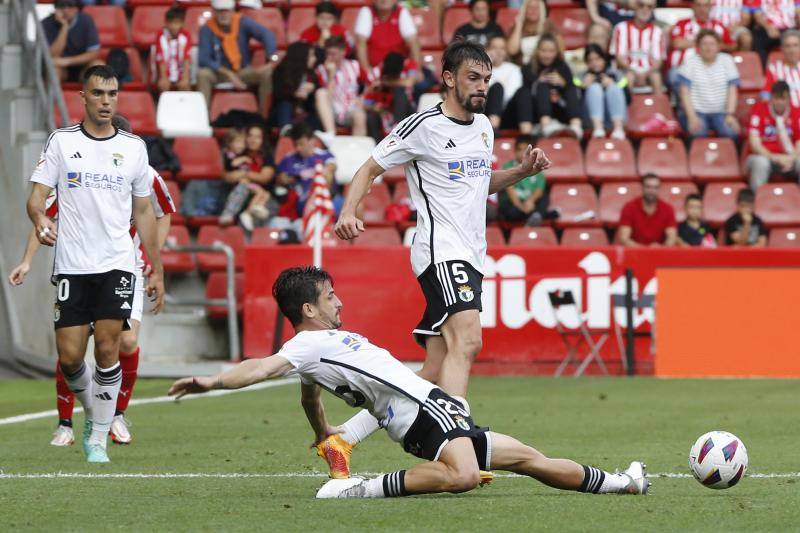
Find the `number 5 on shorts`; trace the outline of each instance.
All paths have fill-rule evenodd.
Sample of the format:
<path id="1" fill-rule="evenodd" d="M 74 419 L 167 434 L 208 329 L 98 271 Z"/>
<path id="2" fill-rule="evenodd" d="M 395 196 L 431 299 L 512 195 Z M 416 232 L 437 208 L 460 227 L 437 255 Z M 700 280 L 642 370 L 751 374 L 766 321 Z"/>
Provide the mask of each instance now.
<path id="1" fill-rule="evenodd" d="M 468 282 L 469 278 L 467 274 L 464 269 L 464 264 L 459 262 L 455 262 L 451 264 L 451 269 L 454 281 L 457 283 L 463 284 Z"/>
<path id="2" fill-rule="evenodd" d="M 57 295 L 58 301 L 65 301 L 69 299 L 69 292 L 70 288 L 69 283 L 69 279 L 64 278 L 59 281 L 57 287 Z"/>

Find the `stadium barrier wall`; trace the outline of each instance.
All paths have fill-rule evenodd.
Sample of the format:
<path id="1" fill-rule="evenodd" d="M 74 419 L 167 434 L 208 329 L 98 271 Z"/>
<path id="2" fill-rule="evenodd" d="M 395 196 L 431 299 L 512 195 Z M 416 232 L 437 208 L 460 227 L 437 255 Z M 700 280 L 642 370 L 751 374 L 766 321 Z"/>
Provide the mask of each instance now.
<path id="1" fill-rule="evenodd" d="M 626 323 L 626 308 L 613 306 L 613 296 L 625 294 L 624 271 L 630 267 L 634 271 L 633 295 L 645 294 L 656 295 L 658 287 L 657 269 L 668 267 L 800 267 L 800 250 L 780 249 L 737 249 L 627 248 L 610 246 L 597 248 L 559 247 L 507 247 L 489 248 L 483 286 L 481 321 L 484 329 L 484 345 L 475 370 L 490 373 L 550 373 L 566 354 L 564 344 L 555 329 L 555 318 L 546 293 L 556 290 L 572 290 L 590 328 L 605 329 Z M 411 269 L 408 248 L 356 246 L 344 246 L 325 248 L 322 265 L 334 276 L 336 290 L 343 302 L 343 328 L 364 334 L 402 360 L 417 361 L 424 359 L 424 352 L 413 340 L 410 333 L 421 317 L 424 301 Z M 311 248 L 301 245 L 249 246 L 245 254 L 244 357 L 265 357 L 292 335 L 292 328 L 284 321 L 282 338 L 276 342 L 277 307 L 271 295 L 271 287 L 278 273 L 287 267 L 311 263 Z M 650 338 L 637 337 L 636 373 L 653 374 L 654 366 Z M 601 352 L 612 373 L 622 373 L 621 355 L 612 335 Z M 637 308 L 632 315 L 638 332 L 651 331 L 655 318 L 654 308 Z M 578 326 L 568 313 L 560 318 L 569 325 Z M 685 303 L 692 306 L 697 294 Z M 597 372 L 593 364 L 588 371 Z"/>
<path id="2" fill-rule="evenodd" d="M 800 378 L 800 330 L 796 306 L 800 299 L 800 269 L 769 268 L 694 268 L 689 269 L 657 269 L 656 276 L 659 282 L 657 325 L 658 332 L 655 374 L 662 377 L 755 377 Z"/>

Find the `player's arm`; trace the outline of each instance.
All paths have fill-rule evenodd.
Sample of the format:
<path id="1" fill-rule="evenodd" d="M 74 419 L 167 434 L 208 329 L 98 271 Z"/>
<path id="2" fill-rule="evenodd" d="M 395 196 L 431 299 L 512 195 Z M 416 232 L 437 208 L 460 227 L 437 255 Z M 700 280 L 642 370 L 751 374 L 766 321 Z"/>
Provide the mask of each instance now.
<path id="1" fill-rule="evenodd" d="M 188 394 L 204 393 L 214 389 L 238 389 L 267 380 L 284 376 L 294 368 L 287 359 L 279 355 L 275 355 L 261 359 L 250 359 L 242 362 L 230 370 L 213 376 L 199 377 L 188 377 L 180 379 L 173 383 L 168 392 L 170 396 L 175 395 L 178 399 Z"/>
<path id="2" fill-rule="evenodd" d="M 153 314 L 157 314 L 163 306 L 164 293 L 163 270 L 160 254 L 156 219 L 149 196 L 133 196 L 133 211 L 134 223 L 152 268 L 148 281 L 147 294 L 154 298 Z"/>
<path id="3" fill-rule="evenodd" d="M 23 257 L 19 265 L 13 269 L 8 278 L 11 285 L 21 285 L 30 269 L 30 266 L 34 256 L 40 245 L 35 229 L 32 228 L 29 233 Z"/>
<path id="4" fill-rule="evenodd" d="M 55 223 L 46 214 L 46 201 L 52 190 L 52 187 L 34 181 L 26 207 L 28 215 L 34 226 L 35 233 L 40 243 L 49 246 L 53 246 L 56 241 L 57 233 Z"/>
<path id="5" fill-rule="evenodd" d="M 371 156 L 359 169 L 356 173 L 350 185 L 349 190 L 334 229 L 338 237 L 344 240 L 356 238 L 364 229 L 363 221 L 356 217 L 356 211 L 359 205 L 368 192 L 374 180 L 386 171 Z"/>
<path id="6" fill-rule="evenodd" d="M 489 195 L 498 192 L 529 176 L 533 176 L 551 167 L 551 162 L 542 150 L 529 145 L 527 148 L 523 157 L 519 164 L 509 169 L 503 170 L 496 170 L 492 172 L 489 189 Z"/>
<path id="7" fill-rule="evenodd" d="M 314 431 L 315 437 L 314 445 L 320 442 L 329 436 L 340 432 L 339 428 L 329 425 L 321 398 L 321 389 L 318 385 L 301 383 L 301 403 L 307 418 Z"/>

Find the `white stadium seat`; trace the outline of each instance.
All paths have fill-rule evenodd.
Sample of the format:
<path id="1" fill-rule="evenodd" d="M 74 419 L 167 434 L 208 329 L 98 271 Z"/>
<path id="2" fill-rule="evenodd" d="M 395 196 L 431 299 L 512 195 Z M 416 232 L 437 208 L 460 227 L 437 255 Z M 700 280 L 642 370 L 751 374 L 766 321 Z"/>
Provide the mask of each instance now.
<path id="1" fill-rule="evenodd" d="M 183 137 L 209 137 L 213 134 L 209 121 L 207 104 L 201 92 L 175 91 L 163 92 L 159 99 L 157 110 L 157 125 L 163 136 L 168 138 Z"/>
<path id="2" fill-rule="evenodd" d="M 338 183 L 344 185 L 350 183 L 356 172 L 361 166 L 370 157 L 375 144 L 374 140 L 370 137 L 363 136 L 335 136 L 328 147 L 330 151 L 334 156 L 336 160 L 336 171 L 335 178 Z"/>

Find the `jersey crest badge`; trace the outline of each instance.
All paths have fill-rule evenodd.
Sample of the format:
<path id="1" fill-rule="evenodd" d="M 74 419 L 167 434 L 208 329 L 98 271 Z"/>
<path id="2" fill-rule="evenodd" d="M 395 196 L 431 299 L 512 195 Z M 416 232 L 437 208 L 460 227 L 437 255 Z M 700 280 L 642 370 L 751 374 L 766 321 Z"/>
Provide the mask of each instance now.
<path id="1" fill-rule="evenodd" d="M 486 148 L 489 149 L 489 138 L 487 133 L 483 132 L 481 135 L 482 140 Z"/>
<path id="2" fill-rule="evenodd" d="M 474 298 L 474 292 L 470 285 L 463 285 L 458 288 L 459 298 L 464 302 L 471 302 Z"/>
<path id="3" fill-rule="evenodd" d="M 460 415 L 455 415 L 454 419 L 459 428 L 460 428 L 465 431 L 469 431 L 470 429 L 469 423 L 467 422 L 465 418 Z"/>
<path id="4" fill-rule="evenodd" d="M 119 153 L 113 153 L 112 156 L 112 162 L 115 167 L 122 167 L 124 162 L 124 155 Z"/>

